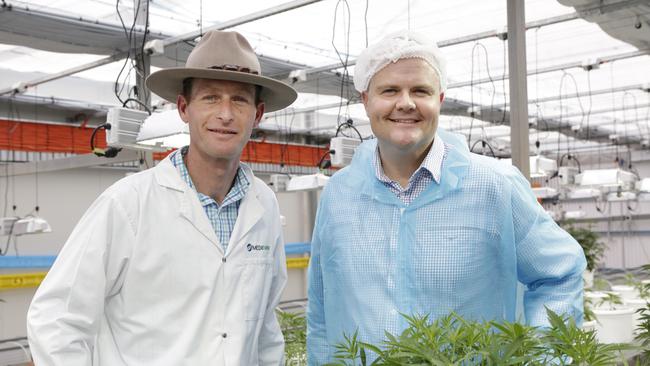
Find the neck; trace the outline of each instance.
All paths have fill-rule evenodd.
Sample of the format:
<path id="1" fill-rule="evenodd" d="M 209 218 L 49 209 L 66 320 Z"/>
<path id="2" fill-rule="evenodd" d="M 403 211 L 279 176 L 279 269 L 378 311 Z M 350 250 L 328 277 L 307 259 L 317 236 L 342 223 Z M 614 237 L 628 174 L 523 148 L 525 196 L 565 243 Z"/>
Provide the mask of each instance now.
<path id="1" fill-rule="evenodd" d="M 417 169 L 419 168 L 426 157 L 432 146 L 432 142 L 422 151 L 408 150 L 406 151 L 384 146 L 379 146 L 379 153 L 383 170 L 386 175 L 392 180 L 397 181 L 402 187 L 406 187 L 410 178 Z"/>
<path id="2" fill-rule="evenodd" d="M 231 187 L 238 170 L 239 164 L 238 160 L 217 159 L 211 158 L 203 154 L 197 149 L 192 149 L 191 145 L 184 159 L 188 171 L 197 191 L 214 199 L 217 203 L 221 204 Z"/>

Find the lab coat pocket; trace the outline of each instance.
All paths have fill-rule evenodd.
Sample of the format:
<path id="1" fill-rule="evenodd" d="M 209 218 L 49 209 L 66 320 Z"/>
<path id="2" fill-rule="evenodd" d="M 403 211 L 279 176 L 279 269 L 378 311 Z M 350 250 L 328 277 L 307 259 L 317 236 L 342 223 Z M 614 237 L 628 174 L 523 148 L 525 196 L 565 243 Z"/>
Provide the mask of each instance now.
<path id="1" fill-rule="evenodd" d="M 249 258 L 244 261 L 244 272 L 243 276 L 244 282 L 244 288 L 243 290 L 246 314 L 246 320 L 258 320 L 263 317 L 268 303 L 268 299 L 272 280 L 272 258 Z"/>

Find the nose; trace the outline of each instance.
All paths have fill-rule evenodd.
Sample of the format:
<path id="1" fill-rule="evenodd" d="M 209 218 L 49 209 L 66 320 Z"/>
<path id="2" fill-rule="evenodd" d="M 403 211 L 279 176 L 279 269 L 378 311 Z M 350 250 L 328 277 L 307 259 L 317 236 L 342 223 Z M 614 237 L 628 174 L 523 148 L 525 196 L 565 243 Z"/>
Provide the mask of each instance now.
<path id="1" fill-rule="evenodd" d="M 215 112 L 215 117 L 218 119 L 222 120 L 223 123 L 229 123 L 233 121 L 234 119 L 233 107 L 231 105 L 228 101 L 223 101 L 225 102 L 220 103 L 218 107 Z"/>
<path id="2" fill-rule="evenodd" d="M 415 109 L 415 103 L 411 97 L 410 93 L 407 91 L 403 91 L 400 95 L 396 105 L 397 109 L 401 111 L 411 111 Z"/>

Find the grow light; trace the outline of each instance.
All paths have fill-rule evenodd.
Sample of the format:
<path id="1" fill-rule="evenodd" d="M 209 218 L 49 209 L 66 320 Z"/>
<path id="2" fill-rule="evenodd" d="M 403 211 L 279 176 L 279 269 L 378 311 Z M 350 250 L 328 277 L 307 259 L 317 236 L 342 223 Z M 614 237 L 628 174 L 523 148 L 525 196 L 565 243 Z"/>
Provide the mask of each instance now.
<path id="1" fill-rule="evenodd" d="M 287 185 L 287 191 L 296 191 L 313 190 L 321 188 L 325 186 L 329 179 L 329 177 L 321 173 L 314 174 L 298 176 L 295 176 L 290 179 Z"/>
<path id="2" fill-rule="evenodd" d="M 553 198 L 558 196 L 559 194 L 557 190 L 553 188 L 549 187 L 537 187 L 532 189 L 536 197 L 542 199 Z"/>
<path id="3" fill-rule="evenodd" d="M 639 192 L 650 193 L 650 178 L 645 178 L 636 182 L 635 187 L 636 185 L 636 188 Z"/>
<path id="4" fill-rule="evenodd" d="M 576 176 L 576 182 L 582 186 L 614 187 L 619 187 L 628 186 L 634 183 L 637 179 L 636 175 L 630 172 L 624 171 L 620 169 L 598 169 L 594 170 L 586 170 Z"/>
<path id="5" fill-rule="evenodd" d="M 180 148 L 189 144 L 190 138 L 188 124 L 182 121 L 176 109 L 173 109 L 158 113 L 154 113 L 145 120 L 139 132 L 137 139 L 138 144 L 149 145 L 164 148 Z"/>
<path id="6" fill-rule="evenodd" d="M 572 199 L 591 198 L 596 198 L 601 197 L 602 193 L 599 189 L 593 188 L 578 188 L 574 189 L 568 190 L 567 197 Z"/>
<path id="7" fill-rule="evenodd" d="M 535 156 L 529 156 L 529 166 L 530 174 L 531 178 L 535 178 L 546 177 L 550 176 L 558 170 L 556 161 L 552 159 L 547 158 L 541 155 Z M 502 159 L 511 164 L 512 164 L 512 159 Z"/>
<path id="8" fill-rule="evenodd" d="M 577 219 L 585 217 L 586 215 L 585 211 L 581 210 L 576 210 L 572 211 L 568 211 L 564 212 L 564 218 L 567 219 Z"/>
<path id="9" fill-rule="evenodd" d="M 624 191 L 620 192 L 612 192 L 607 195 L 607 201 L 613 202 L 620 201 L 627 201 L 636 200 L 636 193 L 627 191 Z"/>

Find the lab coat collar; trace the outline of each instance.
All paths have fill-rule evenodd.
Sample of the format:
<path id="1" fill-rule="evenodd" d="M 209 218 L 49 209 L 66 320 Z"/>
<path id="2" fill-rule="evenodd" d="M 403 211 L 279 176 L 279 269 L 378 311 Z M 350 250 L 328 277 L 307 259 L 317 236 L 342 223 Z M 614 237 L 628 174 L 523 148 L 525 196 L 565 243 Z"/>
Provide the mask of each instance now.
<path id="1" fill-rule="evenodd" d="M 470 162 L 469 151 L 463 138 L 438 128 L 438 135 L 448 147 L 447 154 L 442 164 L 440 183 L 433 182 L 407 207 L 416 208 L 443 197 L 450 192 L 459 188 L 468 171 Z M 349 176 L 346 182 L 364 195 L 370 196 L 374 199 L 387 204 L 406 207 L 404 203 L 392 192 L 376 178 L 372 163 L 373 154 L 376 148 L 377 140 L 373 139 L 365 142 L 358 147 L 349 170 Z"/>
<path id="2" fill-rule="evenodd" d="M 180 216 L 186 219 L 203 235 L 221 251 L 223 250 L 211 224 L 202 207 L 196 192 L 192 189 L 184 182 L 168 156 L 155 167 L 155 177 L 156 181 L 159 185 L 176 191 L 182 194 L 179 210 Z M 243 163 L 240 163 L 240 167 L 248 179 L 251 183 L 247 193 L 241 202 L 237 219 L 227 247 L 226 255 L 237 247 L 241 238 L 249 232 L 257 222 L 261 220 L 265 213 L 264 207 L 259 200 L 259 190 L 257 186 L 257 182 L 250 167 Z"/>

